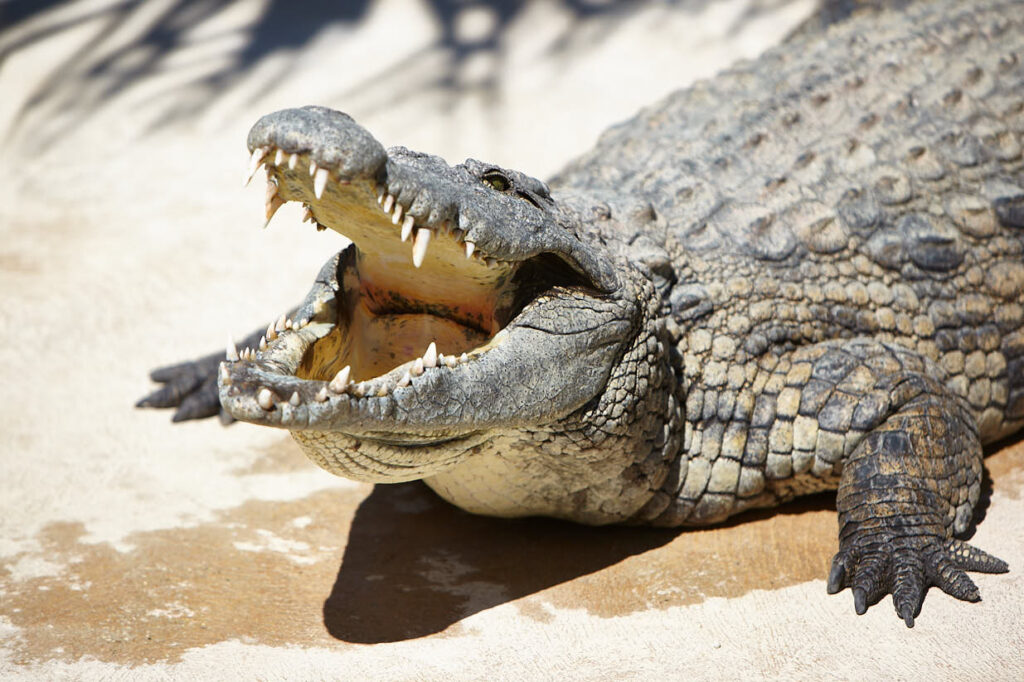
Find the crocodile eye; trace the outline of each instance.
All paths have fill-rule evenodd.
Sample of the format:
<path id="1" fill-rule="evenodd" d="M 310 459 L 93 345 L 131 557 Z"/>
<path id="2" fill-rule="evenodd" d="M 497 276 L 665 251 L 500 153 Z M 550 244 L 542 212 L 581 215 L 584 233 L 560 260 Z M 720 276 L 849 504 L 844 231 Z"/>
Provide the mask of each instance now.
<path id="1" fill-rule="evenodd" d="M 504 192 L 511 188 L 511 181 L 503 174 L 497 171 L 489 171 L 483 175 L 482 180 L 486 184 L 498 191 Z"/>

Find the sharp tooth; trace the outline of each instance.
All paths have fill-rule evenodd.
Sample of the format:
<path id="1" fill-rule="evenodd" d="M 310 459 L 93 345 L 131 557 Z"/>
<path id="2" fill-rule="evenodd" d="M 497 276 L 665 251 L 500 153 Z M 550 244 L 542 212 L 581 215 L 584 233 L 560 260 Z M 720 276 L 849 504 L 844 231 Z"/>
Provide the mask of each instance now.
<path id="1" fill-rule="evenodd" d="M 320 391 L 316 394 L 315 399 L 318 402 L 325 402 L 328 400 L 328 396 L 327 387 L 325 386 L 320 389 Z"/>
<path id="2" fill-rule="evenodd" d="M 291 396 L 288 402 L 293 406 L 298 407 L 301 403 L 301 399 L 296 390 Z"/>
<path id="3" fill-rule="evenodd" d="M 321 198 L 327 183 L 329 175 L 329 171 L 325 168 L 321 168 L 316 171 L 314 179 L 314 192 L 317 199 Z"/>
<path id="4" fill-rule="evenodd" d="M 469 357 L 468 356 L 465 352 L 460 355 L 459 360 L 460 363 L 464 363 L 468 361 Z"/>
<path id="5" fill-rule="evenodd" d="M 272 409 L 274 405 L 274 397 L 270 390 L 266 388 L 262 388 L 257 395 L 257 401 L 260 407 L 268 411 Z"/>
<path id="6" fill-rule="evenodd" d="M 395 202 L 395 197 L 389 193 L 385 199 L 383 205 L 383 211 L 390 214 Z"/>
<path id="7" fill-rule="evenodd" d="M 411 236 L 415 221 L 412 215 L 406 214 L 403 222 L 401 234 L 401 241 L 405 242 Z"/>
<path id="8" fill-rule="evenodd" d="M 285 321 L 284 325 L 285 329 L 293 329 L 293 321 L 289 318 Z"/>
<path id="9" fill-rule="evenodd" d="M 286 202 L 279 196 L 275 192 L 274 196 L 267 201 L 265 205 L 265 218 L 264 229 L 268 226 L 279 208 L 285 204 Z"/>
<path id="10" fill-rule="evenodd" d="M 224 385 L 230 385 L 231 383 L 230 373 L 226 365 L 222 363 L 219 367 L 220 383 Z"/>
<path id="11" fill-rule="evenodd" d="M 445 356 L 444 361 L 447 367 L 454 368 L 457 364 L 457 358 L 453 355 Z"/>
<path id="12" fill-rule="evenodd" d="M 308 205 L 304 207 L 304 211 L 302 219 L 303 222 L 314 222 L 313 213 Z"/>
<path id="13" fill-rule="evenodd" d="M 244 182 L 244 186 L 248 185 L 262 164 L 264 156 L 265 156 L 269 148 L 261 147 L 254 150 L 251 155 L 247 172 Z"/>
<path id="14" fill-rule="evenodd" d="M 265 335 L 260 339 L 259 346 L 260 351 L 266 351 L 268 347 Z"/>
<path id="15" fill-rule="evenodd" d="M 433 368 L 437 366 L 438 358 L 436 346 L 435 342 L 431 342 L 428 347 L 422 359 L 425 367 L 429 368 Z"/>
<path id="16" fill-rule="evenodd" d="M 424 363 L 423 358 L 417 358 L 414 362 L 414 364 L 411 370 L 411 374 L 414 376 L 419 376 L 423 374 L 424 370 Z"/>
<path id="17" fill-rule="evenodd" d="M 294 170 L 296 167 L 300 156 L 296 152 L 290 155 L 288 162 L 288 166 L 290 170 Z"/>
<path id="18" fill-rule="evenodd" d="M 279 166 L 283 164 L 285 157 L 285 152 L 281 149 L 277 149 L 275 154 L 274 165 Z"/>
<path id="19" fill-rule="evenodd" d="M 332 392 L 340 394 L 344 392 L 349 383 L 350 370 L 350 366 L 346 366 L 341 370 L 339 371 L 329 384 L 329 387 Z"/>
<path id="20" fill-rule="evenodd" d="M 283 313 L 278 319 L 275 324 L 275 330 L 278 332 L 283 332 L 286 328 L 286 317 Z"/>
<path id="21" fill-rule="evenodd" d="M 312 176 L 317 172 L 318 168 L 318 166 L 315 161 L 311 160 L 310 163 L 309 168 L 309 172 L 310 176 Z"/>
<path id="22" fill-rule="evenodd" d="M 235 362 L 239 361 L 240 357 L 236 346 L 233 339 L 229 336 L 227 345 L 226 350 L 226 357 L 227 361 L 231 362 Z"/>
<path id="23" fill-rule="evenodd" d="M 316 228 L 317 231 L 320 232 L 324 231 L 328 228 L 325 225 L 317 223 Z"/>
<path id="24" fill-rule="evenodd" d="M 392 222 L 395 226 L 401 221 L 402 215 L 404 210 L 401 204 L 396 204 L 392 216 Z"/>
<path id="25" fill-rule="evenodd" d="M 382 205 L 385 197 L 386 195 L 386 191 L 382 189 L 378 192 L 377 199 L 378 204 Z"/>
<path id="26" fill-rule="evenodd" d="M 431 230 L 427 228 L 421 228 L 415 233 L 413 248 L 413 263 L 415 267 L 419 268 L 423 262 L 431 236 Z"/>
<path id="27" fill-rule="evenodd" d="M 266 332 L 265 338 L 271 341 L 275 340 L 278 335 L 274 327 L 273 323 L 268 325 Z"/>
<path id="28" fill-rule="evenodd" d="M 473 254 L 475 250 L 475 243 L 469 241 L 465 241 L 465 250 L 466 258 L 470 258 Z"/>
<path id="29" fill-rule="evenodd" d="M 409 385 L 411 381 L 411 374 L 407 371 L 397 383 L 395 387 L 405 387 Z"/>

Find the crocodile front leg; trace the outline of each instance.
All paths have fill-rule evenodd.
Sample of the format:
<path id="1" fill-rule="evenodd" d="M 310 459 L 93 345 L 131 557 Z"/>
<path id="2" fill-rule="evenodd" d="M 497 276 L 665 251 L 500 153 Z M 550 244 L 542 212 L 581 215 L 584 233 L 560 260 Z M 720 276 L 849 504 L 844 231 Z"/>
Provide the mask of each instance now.
<path id="1" fill-rule="evenodd" d="M 748 508 L 770 506 L 806 494 L 838 487 L 839 547 L 827 584 L 831 593 L 851 586 L 858 614 L 890 592 L 898 614 L 911 626 L 928 587 L 932 584 L 961 599 L 978 600 L 977 589 L 963 571 L 1006 572 L 1006 564 L 952 537 L 967 530 L 981 488 L 982 454 L 975 418 L 965 399 L 946 386 L 946 375 L 938 365 L 903 347 L 863 338 L 820 342 L 776 356 L 766 356 L 735 367 L 733 385 L 702 374 L 706 368 L 693 362 L 687 399 L 687 453 L 679 462 L 678 471 L 635 520 L 666 526 L 711 524 Z"/>
<path id="2" fill-rule="evenodd" d="M 150 379 L 163 385 L 137 402 L 136 407 L 166 408 L 177 407 L 171 421 L 178 422 L 194 419 L 201 419 L 217 415 L 225 425 L 236 421 L 222 408 L 219 398 L 217 376 L 219 365 L 226 358 L 224 350 L 197 359 L 155 369 L 150 374 Z M 247 335 L 239 344 L 240 349 L 256 348 L 265 333 L 264 328 Z M 289 315 L 294 315 L 294 309 Z"/>
<path id="3" fill-rule="evenodd" d="M 851 586 L 858 614 L 891 591 L 896 612 L 912 628 L 928 586 L 935 585 L 960 600 L 980 601 L 979 591 L 964 571 L 1007 572 L 1006 563 L 952 536 L 966 531 L 979 493 L 982 453 L 976 425 L 964 401 L 936 380 L 904 365 L 895 374 L 882 378 L 882 385 L 891 384 L 892 414 L 862 440 L 845 460 L 837 498 L 840 549 L 833 560 L 827 586 L 830 594 Z"/>

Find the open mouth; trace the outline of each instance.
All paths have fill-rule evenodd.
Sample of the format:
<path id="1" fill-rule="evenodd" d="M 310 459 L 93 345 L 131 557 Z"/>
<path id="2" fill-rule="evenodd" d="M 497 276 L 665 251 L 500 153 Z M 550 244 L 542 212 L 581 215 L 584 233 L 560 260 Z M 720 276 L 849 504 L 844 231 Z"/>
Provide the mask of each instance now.
<path id="1" fill-rule="evenodd" d="M 466 432 L 445 424 L 443 409 L 435 428 L 404 428 L 397 399 L 433 374 L 472 372 L 475 363 L 505 344 L 522 313 L 541 304 L 553 291 L 594 290 L 594 284 L 573 264 L 551 252 L 526 253 L 522 259 L 489 253 L 472 239 L 478 225 L 443 188 L 417 183 L 417 173 L 425 162 L 412 156 L 412 171 L 388 160 L 349 174 L 323 152 L 273 136 L 253 146 L 248 179 L 264 166 L 267 174 L 266 215 L 268 221 L 285 202 L 296 201 L 305 205 L 305 220 L 320 229 L 334 229 L 353 242 L 325 265 L 306 299 L 297 311 L 270 324 L 257 347 L 237 350 L 231 345 L 220 371 L 221 397 L 237 417 L 289 428 L 315 428 L 313 414 L 317 409 L 365 402 L 349 420 L 352 434 L 394 442 L 418 444 L 459 437 Z M 494 169 L 471 191 L 485 193 L 509 189 L 510 182 Z M 536 204 L 537 198 L 524 196 L 514 199 Z M 436 398 L 443 407 L 444 395 Z"/>

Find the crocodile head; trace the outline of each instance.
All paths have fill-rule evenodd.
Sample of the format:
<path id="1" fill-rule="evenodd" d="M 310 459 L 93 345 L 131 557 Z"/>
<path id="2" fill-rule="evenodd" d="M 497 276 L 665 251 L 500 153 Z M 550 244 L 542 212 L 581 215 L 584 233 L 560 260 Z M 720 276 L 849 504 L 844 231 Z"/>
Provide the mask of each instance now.
<path id="1" fill-rule="evenodd" d="M 289 429 L 309 457 L 327 470 L 359 481 L 390 482 L 425 478 L 450 499 L 458 497 L 459 477 L 485 475 L 471 465 L 493 459 L 496 443 L 526 459 L 541 450 L 557 455 L 554 468 L 571 469 L 566 460 L 596 439 L 624 437 L 649 456 L 651 435 L 662 423 L 635 428 L 635 419 L 624 419 L 622 428 L 606 426 L 611 414 L 647 400 L 647 396 L 622 396 L 624 385 L 646 377 L 630 365 L 629 354 L 660 352 L 652 344 L 645 278 L 626 277 L 607 247 L 581 239 L 579 212 L 556 202 L 544 183 L 520 173 L 473 160 L 451 167 L 440 158 L 399 148 L 385 149 L 347 115 L 318 106 L 281 111 L 260 119 L 250 132 L 251 172 L 267 166 L 267 220 L 285 201 L 301 202 L 316 229 L 334 229 L 353 242 L 326 263 L 293 320 L 281 320 L 267 329 L 266 343 L 235 356 L 231 349 L 220 370 L 220 402 L 237 420 Z M 480 509 L 489 513 L 574 515 L 519 501 L 506 510 Z M 624 471 L 638 458 L 626 452 Z"/>

